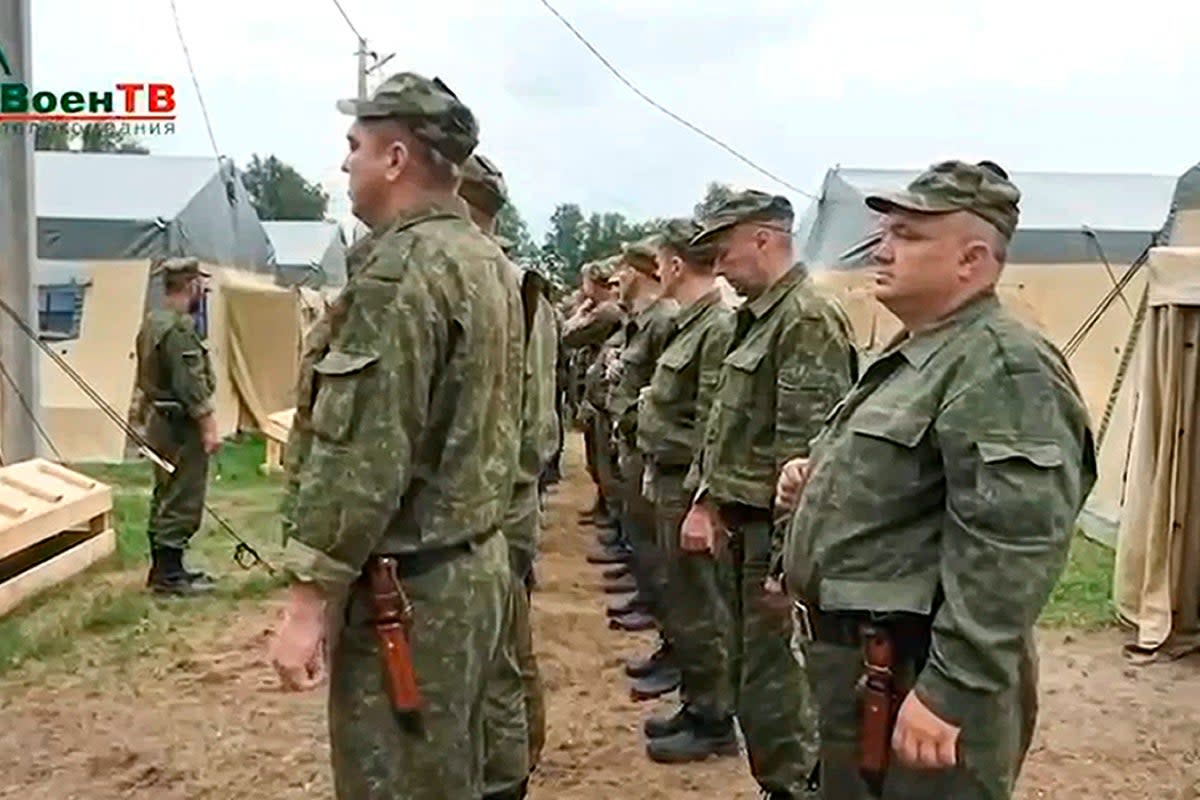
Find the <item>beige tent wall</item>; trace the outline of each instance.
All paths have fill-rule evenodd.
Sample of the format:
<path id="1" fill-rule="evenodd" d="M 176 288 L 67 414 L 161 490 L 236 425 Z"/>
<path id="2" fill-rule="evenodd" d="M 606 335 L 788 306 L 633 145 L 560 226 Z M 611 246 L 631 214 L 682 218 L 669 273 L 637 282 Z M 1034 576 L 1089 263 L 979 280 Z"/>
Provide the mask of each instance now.
<path id="1" fill-rule="evenodd" d="M 1012 264 L 1006 267 L 999 289 L 1001 300 L 1013 314 L 1061 348 L 1114 285 L 1103 264 L 1083 263 L 1078 264 Z M 1123 293 L 1129 307 L 1119 299 L 1111 306 L 1070 359 L 1070 364 L 1094 421 L 1098 424 L 1107 402 L 1145 281 L 1144 271 L 1133 279 Z M 901 329 L 898 320 L 871 296 L 872 278 L 868 269 L 846 272 L 817 271 L 813 279 L 832 290 L 850 317 L 859 346 L 876 352 Z M 1115 276 L 1119 278 L 1128 265 L 1114 265 Z"/>
<path id="2" fill-rule="evenodd" d="M 239 427 L 264 429 L 270 425 L 268 416 L 292 407 L 299 360 L 301 331 L 305 316 L 301 296 L 296 290 L 280 288 L 262 276 L 224 269 L 217 281 L 220 293 L 224 375 L 239 407 Z"/>
<path id="3" fill-rule="evenodd" d="M 149 262 L 141 261 L 97 262 L 84 265 L 90 284 L 85 291 L 79 338 L 50 344 L 109 405 L 124 415 L 131 404 L 135 367 L 135 341 L 148 286 Z M 39 351 L 39 375 L 44 424 L 50 437 L 66 459 L 73 461 L 119 461 L 124 457 L 125 434 L 103 414 L 55 363 Z"/>
<path id="4" fill-rule="evenodd" d="M 1153 655 L 1163 647 L 1171 657 L 1200 647 L 1200 488 L 1200 247 L 1154 249 L 1151 256 L 1147 315 L 1141 337 L 1138 363 L 1126 383 L 1132 386 L 1133 407 L 1131 435 L 1121 438 L 1129 442 L 1119 519 L 1114 597 L 1120 617 L 1136 629 L 1133 650 Z M 1120 459 L 1121 440 L 1105 442 L 1101 459 Z"/>

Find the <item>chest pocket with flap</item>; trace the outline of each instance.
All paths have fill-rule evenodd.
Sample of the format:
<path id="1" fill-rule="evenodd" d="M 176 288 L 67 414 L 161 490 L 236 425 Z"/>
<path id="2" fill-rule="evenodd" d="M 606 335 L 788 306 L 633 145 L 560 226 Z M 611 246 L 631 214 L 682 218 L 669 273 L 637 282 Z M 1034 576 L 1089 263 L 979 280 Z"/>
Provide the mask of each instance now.
<path id="1" fill-rule="evenodd" d="M 324 440 L 335 443 L 342 443 L 348 440 L 356 417 L 360 411 L 358 397 L 363 379 L 369 370 L 380 358 L 377 354 L 367 353 L 363 354 L 332 350 L 314 365 L 313 370 L 317 377 L 317 389 L 312 411 L 312 425 L 314 433 Z"/>

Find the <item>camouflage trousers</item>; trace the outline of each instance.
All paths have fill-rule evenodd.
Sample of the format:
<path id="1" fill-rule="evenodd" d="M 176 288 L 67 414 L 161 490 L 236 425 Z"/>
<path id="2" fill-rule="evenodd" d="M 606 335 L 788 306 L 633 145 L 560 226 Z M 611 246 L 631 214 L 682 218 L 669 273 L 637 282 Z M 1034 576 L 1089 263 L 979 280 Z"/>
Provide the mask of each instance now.
<path id="1" fill-rule="evenodd" d="M 501 652 L 496 673 L 489 677 L 486 696 L 485 717 L 486 756 L 484 778 L 485 794 L 497 794 L 517 788 L 537 766 L 545 740 L 545 717 L 544 694 L 540 673 L 533 649 L 528 588 L 531 577 L 540 518 L 536 483 L 517 486 L 514 500 L 503 526 L 508 545 L 512 588 L 506 613 L 506 629 L 510 635 L 501 643 Z"/>
<path id="2" fill-rule="evenodd" d="M 148 439 L 158 453 L 176 467 L 173 474 L 154 466 L 154 483 L 148 515 L 147 534 L 151 548 L 165 548 L 184 549 L 201 525 L 206 492 L 209 455 L 204 451 L 199 427 L 192 420 L 184 418 L 171 418 L 152 411 L 148 431 Z"/>
<path id="3" fill-rule="evenodd" d="M 717 561 L 709 554 L 687 553 L 680 548 L 680 527 L 690 507 L 693 493 L 684 489 L 687 468 L 668 470 L 648 466 L 655 507 L 658 546 L 665 556 L 666 570 L 664 613 L 664 638 L 669 642 L 682 675 L 680 692 L 682 702 L 698 715 L 710 720 L 726 719 L 733 714 L 733 689 L 729 674 L 729 638 L 731 630 L 730 613 L 723 596 Z"/>
<path id="4" fill-rule="evenodd" d="M 724 594 L 732 619 L 730 671 L 738 720 L 746 741 L 752 773 L 762 788 L 799 797 L 811 796 L 806 787 L 817 760 L 818 742 L 816 711 L 802 667 L 792 651 L 792 623 L 789 615 L 766 604 L 763 585 L 771 566 L 772 523 L 768 512 L 743 506 L 721 506 L 721 516 L 730 536 L 720 552 Z M 842 800 L 838 794 L 825 795 Z"/>
<path id="5" fill-rule="evenodd" d="M 964 719 L 959 744 L 959 767 L 941 771 L 916 770 L 894 765 L 889 769 L 883 788 L 883 800 L 1008 800 L 1032 740 L 1037 714 L 1037 656 L 1031 632 L 1021 661 L 1017 685 L 987 700 L 977 719 Z M 821 781 L 824 797 L 852 800 L 868 800 L 872 797 L 858 773 L 858 680 L 862 672 L 862 653 L 859 649 L 821 642 L 808 642 L 804 645 L 809 679 L 820 710 L 821 746 Z"/>
<path id="6" fill-rule="evenodd" d="M 612 436 L 610 415 L 602 411 L 596 411 L 592 415 L 593 446 L 595 450 L 595 458 L 596 480 L 610 514 L 619 519 L 621 515 L 621 484 L 617 461 L 617 455 Z"/>
<path id="7" fill-rule="evenodd" d="M 504 668 L 501 644 L 512 635 L 505 627 L 512 583 L 504 537 L 496 534 L 471 549 L 432 566 L 417 575 L 402 575 L 402 583 L 412 605 L 411 649 L 425 708 L 414 721 L 395 717 L 386 692 L 376 635 L 370 623 L 372 613 L 369 593 L 361 581 L 351 591 L 344 620 L 332 658 L 329 694 L 329 723 L 335 793 L 338 800 L 461 800 L 482 795 L 485 753 L 484 714 L 486 683 Z"/>
<path id="8" fill-rule="evenodd" d="M 648 602 L 651 613 L 662 627 L 666 583 L 666 566 L 665 557 L 657 541 L 655 508 L 653 502 L 643 494 L 644 468 L 644 457 L 636 447 L 622 440 L 618 443 L 619 457 L 619 469 L 622 487 L 621 525 L 623 533 L 633 551 L 632 570 L 637 581 L 638 589 Z"/>

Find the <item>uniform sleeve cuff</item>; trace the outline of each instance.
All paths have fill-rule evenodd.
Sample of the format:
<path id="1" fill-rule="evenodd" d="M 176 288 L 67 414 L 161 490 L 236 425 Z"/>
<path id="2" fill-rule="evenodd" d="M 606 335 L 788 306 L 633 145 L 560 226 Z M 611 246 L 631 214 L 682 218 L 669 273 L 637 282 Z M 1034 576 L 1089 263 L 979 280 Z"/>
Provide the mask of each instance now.
<path id="1" fill-rule="evenodd" d="M 214 413 L 214 409 L 210 401 L 205 402 L 192 407 L 189 411 L 191 417 L 196 420 L 201 419 L 210 414 Z"/>
<path id="2" fill-rule="evenodd" d="M 981 705 L 982 693 L 961 686 L 946 676 L 931 662 L 922 672 L 914 689 L 918 697 L 925 706 L 939 718 L 957 727 L 962 727 L 964 720 L 977 716 L 976 711 Z"/>
<path id="3" fill-rule="evenodd" d="M 344 594 L 350 586 L 359 578 L 360 572 L 349 565 L 305 544 L 298 539 L 289 537 L 285 543 L 282 560 L 283 568 L 291 579 L 298 582 L 313 583 L 319 586 L 327 597 L 336 597 Z"/>

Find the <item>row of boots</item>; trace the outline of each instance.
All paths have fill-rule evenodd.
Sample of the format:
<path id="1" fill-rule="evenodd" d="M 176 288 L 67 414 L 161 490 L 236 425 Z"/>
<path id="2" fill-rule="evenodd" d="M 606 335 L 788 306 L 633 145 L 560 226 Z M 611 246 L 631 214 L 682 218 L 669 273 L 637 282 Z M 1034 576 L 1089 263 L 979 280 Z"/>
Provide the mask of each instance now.
<path id="1" fill-rule="evenodd" d="M 659 629 L 646 594 L 639 589 L 632 564 L 634 553 L 622 534 L 619 520 L 608 512 L 601 496 L 592 508 L 580 514 L 580 523 L 596 527 L 597 549 L 586 556 L 589 562 L 603 567 L 603 591 L 613 597 L 606 608 L 610 629 L 637 632 Z M 712 757 L 735 756 L 739 755 L 739 744 L 733 718 L 714 719 L 681 702 L 673 712 L 648 717 L 643 726 L 648 757 L 659 763 L 674 764 L 702 761 Z M 659 645 L 650 655 L 632 658 L 625 663 L 625 671 L 630 680 L 630 696 L 637 702 L 664 698 L 680 689 L 681 674 L 670 646 L 660 631 Z"/>

